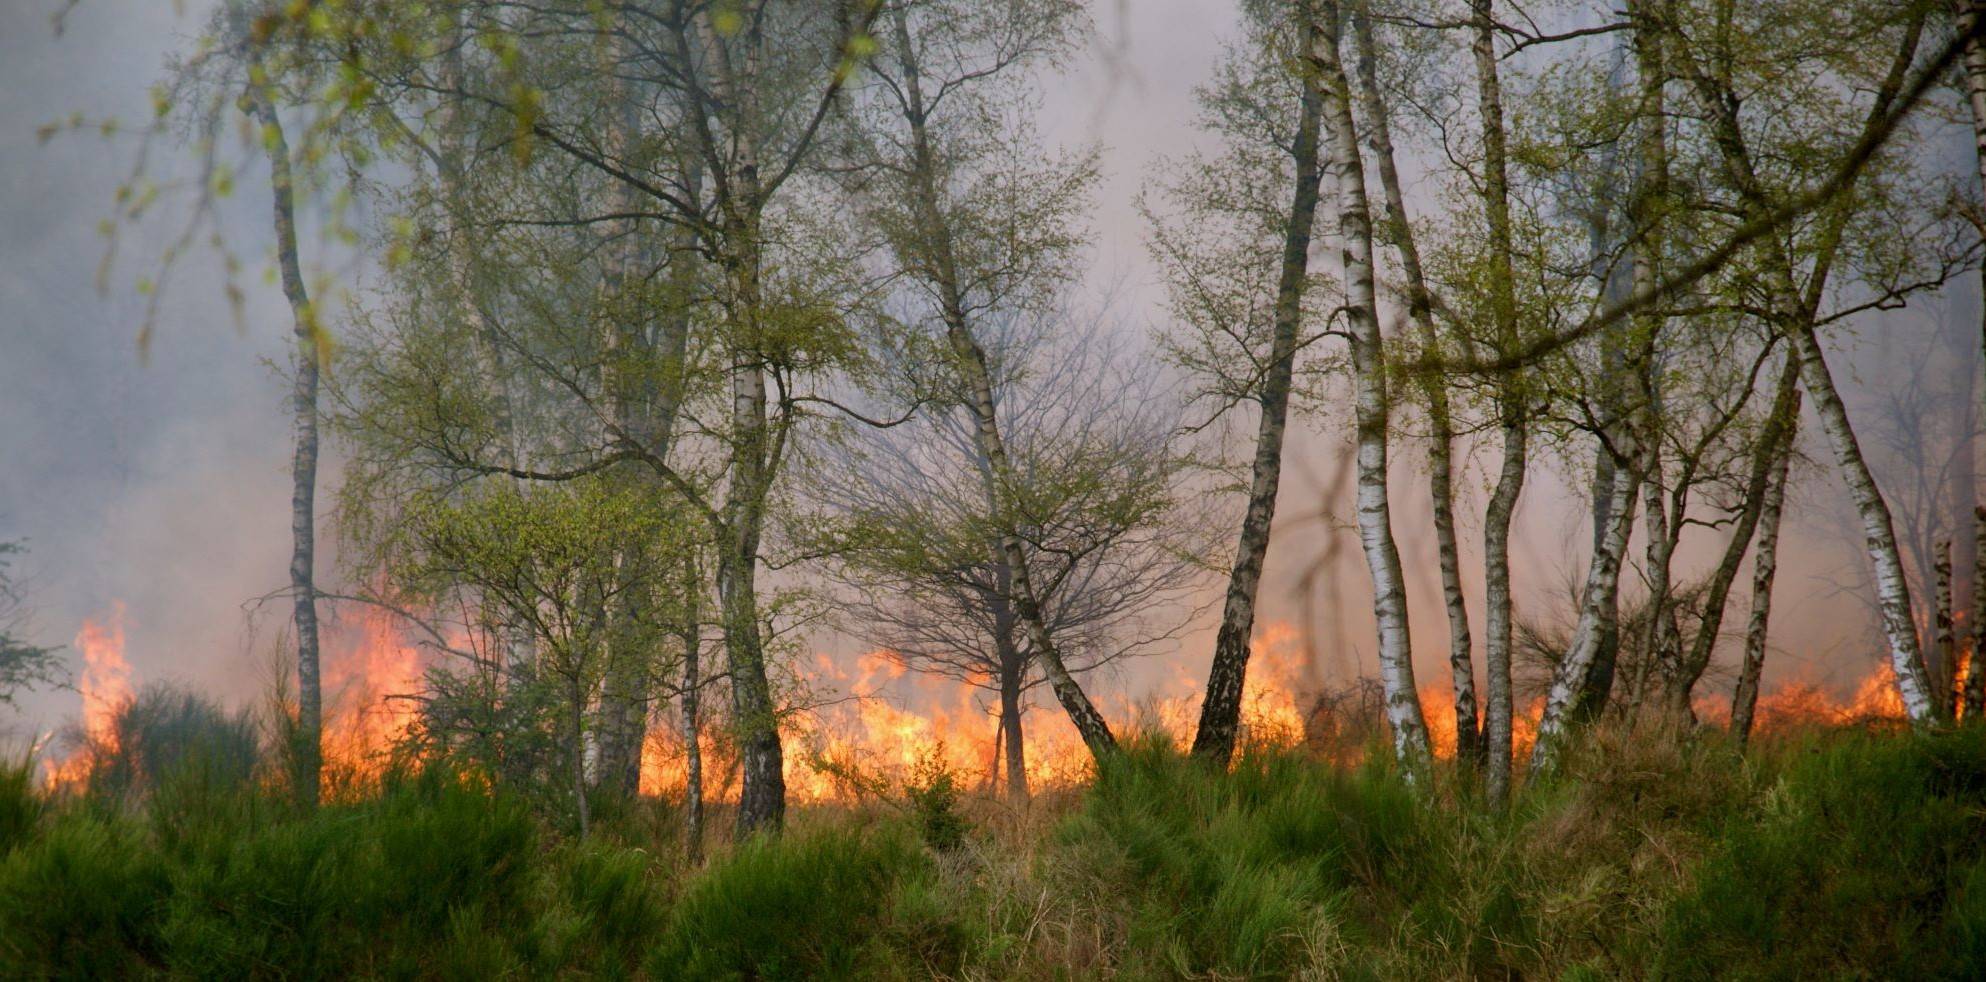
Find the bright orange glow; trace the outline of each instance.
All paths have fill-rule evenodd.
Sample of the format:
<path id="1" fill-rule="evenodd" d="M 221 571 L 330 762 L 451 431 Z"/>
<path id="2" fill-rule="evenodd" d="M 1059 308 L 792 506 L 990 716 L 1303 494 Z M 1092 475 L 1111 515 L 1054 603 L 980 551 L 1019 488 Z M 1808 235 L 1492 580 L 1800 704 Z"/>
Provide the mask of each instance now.
<path id="1" fill-rule="evenodd" d="M 787 736 L 784 774 L 789 795 L 797 802 L 836 800 L 887 790 L 928 761 L 939 762 L 974 788 L 991 791 L 1005 782 L 995 694 L 947 679 L 909 671 L 893 653 L 879 649 L 859 656 L 851 669 L 824 655 L 815 655 L 805 680 L 819 704 L 790 710 L 781 723 Z M 1287 623 L 1268 623 L 1256 636 L 1243 695 L 1241 742 L 1257 746 L 1293 746 L 1306 740 L 1317 692 L 1299 631 Z M 1068 787 L 1088 780 L 1092 772 L 1089 751 L 1052 701 L 1040 700 L 1023 725 L 1027 780 L 1033 790 Z M 1190 742 L 1197 722 L 1200 683 L 1181 665 L 1176 674 L 1139 699 L 1094 696 L 1120 736 L 1139 729 L 1156 729 L 1183 745 Z M 679 796 L 685 787 L 685 755 L 680 726 L 673 720 L 652 730 L 644 747 L 640 788 L 644 794 Z M 722 728 L 705 727 L 700 741 L 706 798 L 733 801 L 738 789 L 736 757 Z"/>
<path id="2" fill-rule="evenodd" d="M 323 690 L 326 704 L 323 743 L 326 767 L 342 778 L 366 783 L 380 775 L 390 751 L 408 732 L 417 718 L 417 704 L 412 697 L 421 690 L 423 666 L 419 647 L 408 640 L 396 615 L 382 608 L 368 606 L 360 609 L 354 625 L 325 632 L 323 648 Z"/>
<path id="3" fill-rule="evenodd" d="M 45 785 L 52 790 L 78 787 L 86 779 L 99 757 L 115 754 L 119 749 L 115 717 L 134 697 L 130 666 L 125 656 L 124 604 L 115 601 L 108 616 L 101 621 L 86 618 L 73 642 L 86 664 L 77 685 L 82 699 L 82 724 L 84 743 L 62 761 L 49 760 L 44 773 Z"/>
<path id="4" fill-rule="evenodd" d="M 888 792 L 930 762 L 942 765 L 972 790 L 996 792 L 1006 784 L 996 695 L 990 689 L 913 671 L 892 652 L 876 649 L 848 662 L 817 654 L 789 687 L 782 716 L 787 792 L 797 804 L 842 801 Z M 344 620 L 328 622 L 324 638 L 325 758 L 328 771 L 345 791 L 362 792 L 379 778 L 391 752 L 415 726 L 426 659 L 393 612 L 366 606 Z M 1355 684 L 1335 690 L 1318 676 L 1301 632 L 1288 622 L 1267 622 L 1256 635 L 1243 694 L 1241 744 L 1261 748 L 1296 747 L 1341 763 L 1353 763 L 1383 727 L 1374 690 Z M 125 657 L 124 604 L 115 602 L 105 616 L 84 621 L 73 643 L 85 662 L 78 685 L 82 699 L 82 745 L 63 759 L 45 761 L 43 779 L 49 789 L 79 788 L 102 756 L 118 752 L 115 717 L 134 696 L 133 673 Z M 1847 725 L 1905 718 L 1892 670 L 1883 660 L 1843 696 L 1811 682 L 1793 680 L 1759 697 L 1756 732 Z M 1171 677 L 1152 686 L 1143 697 L 1093 696 L 1121 738 L 1140 730 L 1159 732 L 1184 747 L 1194 736 L 1200 700 L 1196 663 L 1178 658 Z M 1080 785 L 1092 776 L 1090 755 L 1054 701 L 1037 692 L 1025 720 L 1025 765 L 1030 789 L 1046 790 Z M 642 751 L 640 790 L 646 795 L 678 796 L 686 785 L 686 765 L 678 719 L 667 713 L 668 722 L 651 729 Z M 721 723 L 703 727 L 700 742 L 705 796 L 713 801 L 734 801 L 741 785 L 734 737 Z M 1449 680 L 1431 675 L 1419 691 L 1432 748 L 1440 758 L 1452 758 L 1457 744 Z M 1529 754 L 1544 705 L 1541 697 L 1520 708 L 1513 722 L 1513 751 L 1519 761 Z M 1728 699 L 1706 699 L 1697 706 L 1698 718 L 1713 724 L 1728 719 Z M 725 717 L 718 690 L 709 690 L 706 719 Z"/>

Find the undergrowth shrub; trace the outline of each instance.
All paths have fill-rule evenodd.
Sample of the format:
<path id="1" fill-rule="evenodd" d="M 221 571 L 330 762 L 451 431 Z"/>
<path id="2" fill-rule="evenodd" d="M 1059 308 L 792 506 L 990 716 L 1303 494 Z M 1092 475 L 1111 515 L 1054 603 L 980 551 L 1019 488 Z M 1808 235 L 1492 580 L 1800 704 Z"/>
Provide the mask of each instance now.
<path id="1" fill-rule="evenodd" d="M 966 800 L 949 773 L 920 770 L 904 786 L 911 807 L 883 803 L 797 812 L 789 832 L 716 847 L 707 867 L 679 869 L 669 807 L 645 801 L 603 811 L 602 835 L 577 841 L 525 800 L 439 766 L 383 777 L 372 793 L 305 810 L 280 789 L 211 782 L 200 769 L 165 769 L 133 795 L 42 798 L 22 764 L 0 770 L 0 977 L 648 977 L 661 979 L 904 978 L 1417 978 L 1986 977 L 1986 726 L 1924 737 L 1835 731 L 1742 754 L 1718 737 L 1600 727 L 1581 733 L 1552 775 L 1524 787 L 1506 810 L 1482 808 L 1471 782 L 1442 763 L 1410 780 L 1382 763 L 1346 769 L 1298 752 L 1249 747 L 1227 771 L 1203 765 L 1158 739 L 1132 738 L 1087 789 L 1021 801 Z"/>
<path id="2" fill-rule="evenodd" d="M 1850 736 L 1798 751 L 1752 813 L 1734 815 L 1690 890 L 1677 901 L 1663 928 L 1661 960 L 1665 974 L 1757 978 L 1798 976 L 1976 978 L 1986 975 L 1986 903 L 1982 848 L 1986 835 L 1986 728 L 1971 725 L 1955 732 L 1925 737 Z"/>
<path id="3" fill-rule="evenodd" d="M 883 823 L 864 827 L 851 824 L 749 839 L 688 885 L 676 904 L 647 968 L 657 978 L 736 979 L 792 979 L 882 974 L 893 961 L 888 942 L 897 893 L 933 876 L 932 859 L 900 823 Z"/>
<path id="4" fill-rule="evenodd" d="M 959 809 L 961 790 L 957 777 L 941 755 L 942 745 L 926 753 L 917 763 L 908 779 L 904 783 L 904 792 L 916 816 L 924 843 L 941 852 L 950 852 L 960 848 L 971 829 L 970 823 Z"/>
<path id="5" fill-rule="evenodd" d="M 45 803 L 35 788 L 34 778 L 36 769 L 33 755 L 25 753 L 13 759 L 0 759 L 0 858 L 33 835 L 46 809 Z"/>
<path id="6" fill-rule="evenodd" d="M 253 715 L 245 710 L 229 712 L 212 700 L 172 683 L 156 683 L 145 686 L 133 699 L 119 708 L 111 719 L 105 747 L 91 747 L 93 764 L 86 780 L 91 797 L 126 802 L 165 789 L 202 794 L 228 793 L 249 787 L 261 762 L 260 733 Z"/>
<path id="7" fill-rule="evenodd" d="M 158 964 L 162 950 L 158 926 L 172 891 L 167 861 L 130 825 L 86 815 L 55 823 L 32 842 L 19 846 L 0 861 L 0 978 L 113 978 L 135 976 Z"/>
<path id="8" fill-rule="evenodd" d="M 183 868 L 167 928 L 174 968 L 202 977 L 262 974 L 276 967 L 305 976 L 338 975 L 354 970 L 397 975 L 433 973 L 450 964 L 465 971 L 514 970 L 531 951 L 530 895 L 539 858 L 538 832 L 522 805 L 502 795 L 489 796 L 437 771 L 388 788 L 373 801 L 327 807 L 300 819 L 246 824 L 224 841 L 207 841 Z"/>
<path id="9" fill-rule="evenodd" d="M 1134 976 L 1203 975 L 1264 977 L 1288 974 L 1311 961 L 1322 945 L 1380 927 L 1364 923 L 1350 900 L 1353 890 L 1399 889 L 1416 875 L 1409 865 L 1422 835 L 1411 791 L 1396 776 L 1376 767 L 1345 774 L 1283 752 L 1245 755 L 1226 775 L 1187 759 L 1163 741 L 1145 740 L 1129 744 L 1123 757 L 1104 766 L 1082 808 L 1057 832 L 1058 861 L 1073 883 L 1121 931 L 1122 971 Z"/>

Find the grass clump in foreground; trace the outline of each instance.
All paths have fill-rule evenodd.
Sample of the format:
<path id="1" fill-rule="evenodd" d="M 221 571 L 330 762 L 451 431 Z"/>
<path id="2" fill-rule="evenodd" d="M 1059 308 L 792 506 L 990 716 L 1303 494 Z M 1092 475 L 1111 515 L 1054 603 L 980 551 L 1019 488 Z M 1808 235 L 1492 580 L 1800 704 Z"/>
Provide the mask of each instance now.
<path id="1" fill-rule="evenodd" d="M 1740 753 L 1711 738 L 1681 741 L 1599 731 L 1503 814 L 1488 814 L 1453 774 L 1440 771 L 1411 786 L 1382 764 L 1346 770 L 1290 752 L 1250 752 L 1227 773 L 1210 772 L 1159 741 L 1134 742 L 1086 790 L 1017 809 L 984 800 L 947 801 L 942 832 L 934 835 L 925 774 L 901 806 L 798 812 L 788 833 L 721 848 L 707 866 L 684 869 L 661 803 L 634 808 L 587 842 L 570 841 L 522 800 L 437 771 L 388 781 L 376 796 L 301 812 L 268 793 L 176 768 L 146 795 L 44 801 L 17 762 L 0 775 L 0 977 L 532 977 L 551 974 L 665 978 L 1424 977 L 1979 977 L 1986 972 L 1986 727 L 1926 736 L 1838 731 Z"/>

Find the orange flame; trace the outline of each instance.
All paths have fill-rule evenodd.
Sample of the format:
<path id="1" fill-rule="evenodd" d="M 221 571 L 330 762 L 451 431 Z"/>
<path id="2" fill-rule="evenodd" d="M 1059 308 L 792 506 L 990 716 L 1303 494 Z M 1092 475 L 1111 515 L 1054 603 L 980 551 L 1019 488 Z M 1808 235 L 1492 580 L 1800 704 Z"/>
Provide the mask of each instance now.
<path id="1" fill-rule="evenodd" d="M 62 761 L 49 760 L 44 773 L 45 786 L 51 790 L 76 788 L 87 778 L 99 757 L 113 755 L 119 750 L 115 717 L 134 697 L 130 666 L 125 657 L 124 604 L 117 600 L 104 620 L 85 619 L 72 643 L 82 654 L 86 666 L 77 684 L 82 700 L 83 744 Z"/>
<path id="2" fill-rule="evenodd" d="M 856 657 L 852 672 L 832 658 L 816 654 L 807 682 L 848 694 L 845 699 L 789 712 L 781 723 L 789 738 L 783 771 L 789 796 L 798 803 L 841 800 L 886 788 L 931 761 L 990 790 L 1005 770 L 995 701 L 986 690 L 907 670 L 900 657 L 879 649 Z M 1304 694 L 1315 688 L 1300 633 L 1291 625 L 1271 622 L 1256 636 L 1243 695 L 1242 741 L 1254 745 L 1295 745 L 1305 736 Z M 1028 784 L 1034 790 L 1068 787 L 1087 780 L 1091 773 L 1090 754 L 1060 712 L 1029 712 L 1022 736 Z M 1160 731 L 1183 744 L 1191 740 L 1197 719 L 1199 682 L 1181 673 L 1142 699 L 1099 698 L 1100 708 L 1123 729 L 1127 722 Z M 685 743 L 677 725 L 654 728 L 644 746 L 640 787 L 645 795 L 677 795 L 686 787 Z M 735 797 L 737 764 L 726 735 L 706 726 L 700 740 L 706 797 L 723 802 Z"/>
<path id="3" fill-rule="evenodd" d="M 356 630 L 339 629 L 326 634 L 324 688 L 328 710 L 324 733 L 324 754 L 327 766 L 346 777 L 367 783 L 382 772 L 389 751 L 408 733 L 417 718 L 417 706 L 411 697 L 421 688 L 423 668 L 419 647 L 408 641 L 395 615 L 382 608 L 366 607 L 357 619 Z"/>

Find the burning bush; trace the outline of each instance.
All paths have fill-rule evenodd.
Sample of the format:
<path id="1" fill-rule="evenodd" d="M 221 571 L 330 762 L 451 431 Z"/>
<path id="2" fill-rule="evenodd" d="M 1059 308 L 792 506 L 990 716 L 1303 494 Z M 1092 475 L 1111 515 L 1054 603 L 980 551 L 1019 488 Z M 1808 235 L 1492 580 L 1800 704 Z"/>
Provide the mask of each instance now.
<path id="1" fill-rule="evenodd" d="M 264 755 L 256 719 L 245 709 L 230 713 L 211 700 L 174 684 L 158 683 L 144 687 L 135 698 L 122 704 L 96 732 L 82 728 L 71 734 L 78 747 L 75 758 L 85 766 L 76 789 L 101 800 L 131 802 L 170 788 L 190 787 L 223 792 L 242 790 L 256 778 Z"/>

